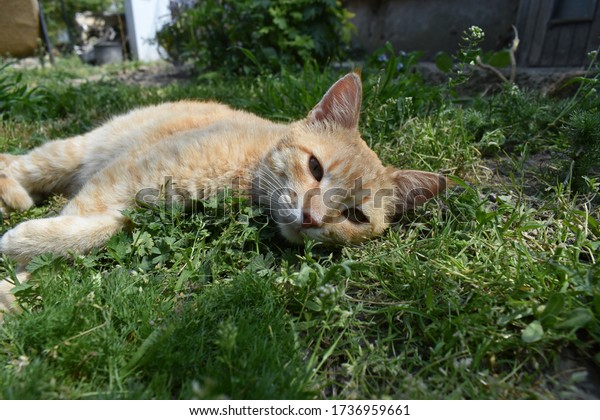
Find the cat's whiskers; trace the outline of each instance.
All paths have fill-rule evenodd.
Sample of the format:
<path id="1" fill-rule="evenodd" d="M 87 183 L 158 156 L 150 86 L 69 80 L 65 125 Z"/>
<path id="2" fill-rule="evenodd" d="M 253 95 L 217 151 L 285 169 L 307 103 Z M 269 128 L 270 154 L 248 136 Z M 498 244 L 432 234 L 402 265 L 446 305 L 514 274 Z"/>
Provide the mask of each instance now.
<path id="1" fill-rule="evenodd" d="M 271 172 L 266 171 L 262 171 L 258 181 L 258 186 L 259 198 L 268 198 L 267 208 L 271 210 L 273 209 L 272 202 L 273 202 L 273 198 L 276 192 L 282 192 L 290 189 L 285 187 L 279 178 L 275 177 Z M 283 208 L 290 209 L 294 208 L 292 197 L 288 195 L 290 199 L 288 200 L 277 200 L 277 209 Z M 284 196 L 282 195 L 278 197 Z"/>

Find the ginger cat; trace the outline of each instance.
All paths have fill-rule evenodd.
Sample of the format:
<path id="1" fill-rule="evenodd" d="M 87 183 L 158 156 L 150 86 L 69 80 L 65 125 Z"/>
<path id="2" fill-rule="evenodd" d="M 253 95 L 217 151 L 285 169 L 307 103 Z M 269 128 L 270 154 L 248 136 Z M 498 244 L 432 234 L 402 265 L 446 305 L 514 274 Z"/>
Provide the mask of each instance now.
<path id="1" fill-rule="evenodd" d="M 181 202 L 209 197 L 226 186 L 250 195 L 254 203 L 268 208 L 282 235 L 290 241 L 299 242 L 305 237 L 331 243 L 357 243 L 381 234 L 396 216 L 445 190 L 446 178 L 433 173 L 384 167 L 376 155 L 359 136 L 358 125 L 362 94 L 361 78 L 353 72 L 336 81 L 305 119 L 289 124 L 278 124 L 217 103 L 184 101 L 138 109 L 117 118 L 86 134 L 63 140 L 49 142 L 22 156 L 0 154 L 0 207 L 2 211 L 27 210 L 39 198 L 55 193 L 64 194 L 72 198 L 58 216 L 22 222 L 0 238 L 0 252 L 23 266 L 36 255 L 47 253 L 66 255 L 84 252 L 102 245 L 126 223 L 122 211 L 135 205 L 138 200 L 153 203 L 163 200 Z M 12 283 L 0 281 L 0 312 L 14 300 L 9 293 Z"/>

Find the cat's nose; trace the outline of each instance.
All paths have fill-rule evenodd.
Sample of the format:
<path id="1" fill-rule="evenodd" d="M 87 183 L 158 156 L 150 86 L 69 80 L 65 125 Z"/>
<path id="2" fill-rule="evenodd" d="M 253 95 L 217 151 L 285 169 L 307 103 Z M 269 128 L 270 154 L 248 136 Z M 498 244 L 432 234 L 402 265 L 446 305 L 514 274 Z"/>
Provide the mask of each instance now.
<path id="1" fill-rule="evenodd" d="M 303 211 L 302 214 L 302 228 L 317 228 L 321 227 L 321 223 L 319 221 L 312 217 L 310 212 L 308 211 Z"/>

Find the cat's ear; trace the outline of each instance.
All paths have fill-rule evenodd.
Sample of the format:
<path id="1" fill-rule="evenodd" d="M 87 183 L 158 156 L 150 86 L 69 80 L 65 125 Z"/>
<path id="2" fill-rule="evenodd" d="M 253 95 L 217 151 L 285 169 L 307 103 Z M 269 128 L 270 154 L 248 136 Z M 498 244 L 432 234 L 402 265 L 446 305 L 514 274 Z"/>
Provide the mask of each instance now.
<path id="1" fill-rule="evenodd" d="M 447 181 L 445 176 L 435 173 L 425 171 L 392 169 L 391 174 L 394 185 L 394 193 L 396 201 L 395 212 L 397 216 L 408 210 L 414 209 L 445 190 Z"/>
<path id="2" fill-rule="evenodd" d="M 347 129 L 357 129 L 361 107 L 362 97 L 362 85 L 360 77 L 357 73 L 350 73 L 337 81 L 326 93 L 320 101 L 309 113 L 307 119 L 309 123 L 332 123 Z"/>

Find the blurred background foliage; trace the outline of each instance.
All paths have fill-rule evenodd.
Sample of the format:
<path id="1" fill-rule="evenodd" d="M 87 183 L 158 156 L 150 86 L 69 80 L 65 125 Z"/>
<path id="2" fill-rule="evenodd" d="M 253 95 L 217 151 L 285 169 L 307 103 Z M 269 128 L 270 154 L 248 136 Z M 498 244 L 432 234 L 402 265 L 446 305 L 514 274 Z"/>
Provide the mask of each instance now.
<path id="1" fill-rule="evenodd" d="M 198 70 L 217 70 L 232 73 L 257 73 L 263 71 L 278 71 L 284 66 L 304 64 L 311 59 L 323 66 L 333 60 L 343 59 L 347 53 L 351 35 L 354 28 L 350 21 L 351 15 L 338 0 L 307 0 L 281 1 L 261 0 L 207 0 L 174 10 L 173 22 L 165 26 L 158 34 L 158 42 L 168 53 L 170 60 L 177 63 L 192 61 Z"/>
<path id="2" fill-rule="evenodd" d="M 52 44 L 64 52 L 70 52 L 77 37 L 75 18 L 75 14 L 88 11 L 94 13 L 100 14 L 108 12 L 113 13 L 122 13 L 124 10 L 124 0 L 40 0 L 49 34 Z"/>

